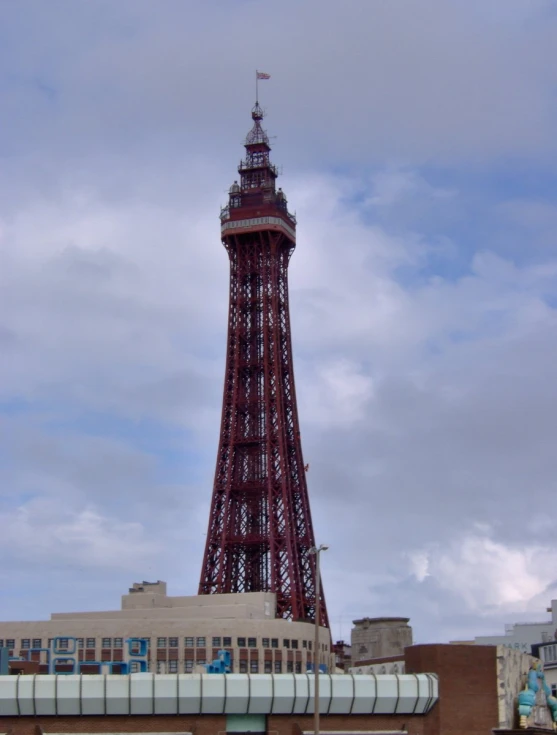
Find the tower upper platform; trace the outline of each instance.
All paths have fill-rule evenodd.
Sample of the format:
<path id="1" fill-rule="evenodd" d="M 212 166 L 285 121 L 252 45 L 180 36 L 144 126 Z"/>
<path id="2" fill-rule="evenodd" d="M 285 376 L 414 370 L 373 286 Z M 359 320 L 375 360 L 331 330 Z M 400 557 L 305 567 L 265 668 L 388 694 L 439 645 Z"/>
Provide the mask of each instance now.
<path id="1" fill-rule="evenodd" d="M 228 205 L 221 210 L 221 232 L 223 239 L 233 235 L 262 230 L 273 230 L 282 231 L 294 245 L 295 243 L 296 217 L 288 211 L 286 196 L 281 188 L 276 189 L 276 180 L 279 174 L 278 170 L 270 161 L 270 148 L 268 135 L 261 125 L 264 113 L 257 101 L 251 112 L 253 125 L 245 140 L 246 156 L 238 165 L 239 181 L 235 180 L 230 188 Z"/>

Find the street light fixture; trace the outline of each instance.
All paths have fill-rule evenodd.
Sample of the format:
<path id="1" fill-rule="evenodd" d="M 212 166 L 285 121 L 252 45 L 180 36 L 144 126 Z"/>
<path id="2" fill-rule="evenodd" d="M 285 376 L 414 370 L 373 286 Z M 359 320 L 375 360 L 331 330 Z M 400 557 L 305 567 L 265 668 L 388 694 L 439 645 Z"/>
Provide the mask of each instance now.
<path id="1" fill-rule="evenodd" d="M 320 612 L 320 555 L 322 551 L 327 551 L 329 546 L 322 544 L 319 547 L 315 546 L 309 549 L 309 554 L 315 555 L 315 631 L 313 671 L 314 669 L 314 735 L 319 735 L 320 724 L 319 701 L 319 638 Z"/>

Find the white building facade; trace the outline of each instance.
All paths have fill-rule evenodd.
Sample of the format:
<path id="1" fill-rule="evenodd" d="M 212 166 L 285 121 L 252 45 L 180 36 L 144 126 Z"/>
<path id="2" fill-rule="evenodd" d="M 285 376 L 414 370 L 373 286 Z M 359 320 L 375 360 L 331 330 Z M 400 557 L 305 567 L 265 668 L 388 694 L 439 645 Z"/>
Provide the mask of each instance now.
<path id="1" fill-rule="evenodd" d="M 474 643 L 478 645 L 503 645 L 520 651 L 528 654 L 532 653 L 532 645 L 540 643 L 548 643 L 557 640 L 557 600 L 551 600 L 551 607 L 547 608 L 547 612 L 551 615 L 550 619 L 543 622 L 531 622 L 508 624 L 505 627 L 505 634 L 497 636 L 479 636 L 474 639 Z"/>

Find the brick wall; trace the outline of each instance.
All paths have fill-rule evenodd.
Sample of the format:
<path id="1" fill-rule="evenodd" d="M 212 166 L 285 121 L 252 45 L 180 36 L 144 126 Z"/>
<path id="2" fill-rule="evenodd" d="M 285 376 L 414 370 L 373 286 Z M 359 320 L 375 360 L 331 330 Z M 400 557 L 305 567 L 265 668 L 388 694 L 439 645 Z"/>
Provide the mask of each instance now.
<path id="1" fill-rule="evenodd" d="M 405 730 L 411 735 L 441 735 L 438 731 L 428 729 L 431 713 L 426 716 L 398 715 L 333 715 L 320 717 L 320 732 L 325 733 L 329 731 L 334 732 L 369 733 L 375 731 L 388 731 Z M 268 716 L 267 732 L 282 735 L 299 735 L 304 731 L 313 732 L 314 726 L 313 716 L 276 716 Z"/>
<path id="2" fill-rule="evenodd" d="M 68 716 L 10 717 L 0 718 L 0 727 L 2 731 L 16 735 L 39 735 L 42 729 L 45 735 L 52 733 L 147 733 L 174 732 L 191 732 L 195 735 L 216 735 L 226 731 L 226 717 L 217 715 L 183 716 L 165 716 L 147 715 L 145 716 L 92 716 L 72 717 Z M 431 714 L 426 716 L 390 715 L 321 716 L 321 729 L 323 733 L 330 731 L 340 731 L 367 732 L 375 730 L 395 730 L 404 729 L 413 735 L 439 735 L 438 731 L 432 729 L 428 725 L 431 721 Z M 282 715 L 268 716 L 267 732 L 282 735 L 298 735 L 303 731 L 312 731 L 314 722 L 312 716 Z"/>
<path id="3" fill-rule="evenodd" d="M 399 662 L 404 660 L 404 652 L 398 655 L 373 658 L 358 660 L 357 667 L 371 665 L 386 663 L 390 663 Z M 424 673 L 430 673 L 429 671 Z"/>
<path id="4" fill-rule="evenodd" d="M 226 717 L 217 715 L 184 716 L 180 715 L 154 715 L 136 716 L 84 716 L 78 717 L 70 716 L 0 717 L 0 727 L 3 732 L 10 732 L 14 735 L 39 735 L 41 728 L 45 735 L 53 733 L 128 733 L 192 732 L 196 735 L 215 735 L 226 730 Z"/>
<path id="5" fill-rule="evenodd" d="M 411 646 L 405 650 L 406 673 L 436 673 L 439 678 L 439 701 L 428 717 L 428 733 L 442 733 L 442 735 L 485 735 L 498 726 L 497 657 L 496 646 L 433 644 Z"/>

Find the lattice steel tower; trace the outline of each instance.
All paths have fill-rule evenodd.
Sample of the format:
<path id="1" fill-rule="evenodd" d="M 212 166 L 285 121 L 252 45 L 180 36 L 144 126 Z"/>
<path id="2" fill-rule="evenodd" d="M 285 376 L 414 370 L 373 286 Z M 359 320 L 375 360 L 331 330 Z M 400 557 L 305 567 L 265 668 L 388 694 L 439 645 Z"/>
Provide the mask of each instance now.
<path id="1" fill-rule="evenodd" d="M 270 591 L 277 594 L 277 616 L 297 620 L 315 620 L 315 557 L 307 552 L 315 545 L 300 438 L 294 381 L 288 297 L 288 264 L 295 245 L 296 218 L 288 211 L 286 197 L 280 188 L 276 190 L 277 169 L 270 161 L 269 139 L 262 127 L 263 112 L 257 101 L 252 111 L 253 126 L 245 141 L 246 157 L 239 165 L 240 183 L 235 182 L 230 189 L 228 205 L 221 211 L 221 237 L 230 259 L 230 287 L 227 352 L 221 430 L 206 546 L 198 594 Z M 320 595 L 320 625 L 329 626 L 324 597 Z"/>

